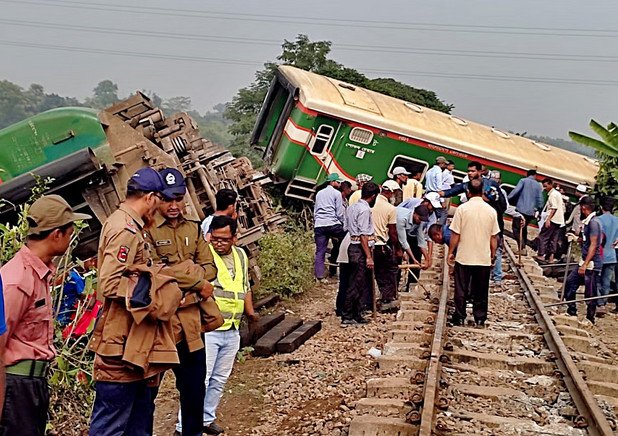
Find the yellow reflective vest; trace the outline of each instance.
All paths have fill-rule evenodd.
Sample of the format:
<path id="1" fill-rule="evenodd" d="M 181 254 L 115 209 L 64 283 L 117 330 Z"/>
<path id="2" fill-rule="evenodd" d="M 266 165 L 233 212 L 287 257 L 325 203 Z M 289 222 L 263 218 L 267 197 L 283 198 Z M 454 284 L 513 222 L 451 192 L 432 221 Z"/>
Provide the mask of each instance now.
<path id="1" fill-rule="evenodd" d="M 234 261 L 234 277 L 232 278 L 229 271 L 220 255 L 219 255 L 210 244 L 210 249 L 213 255 L 216 268 L 217 268 L 217 275 L 213 283 L 215 300 L 224 319 L 224 324 L 216 330 L 228 330 L 233 327 L 239 329 L 241 319 L 244 312 L 244 299 L 246 294 L 249 290 L 248 283 L 248 261 L 246 255 L 243 250 L 236 247 L 232 247 L 232 253 Z"/>

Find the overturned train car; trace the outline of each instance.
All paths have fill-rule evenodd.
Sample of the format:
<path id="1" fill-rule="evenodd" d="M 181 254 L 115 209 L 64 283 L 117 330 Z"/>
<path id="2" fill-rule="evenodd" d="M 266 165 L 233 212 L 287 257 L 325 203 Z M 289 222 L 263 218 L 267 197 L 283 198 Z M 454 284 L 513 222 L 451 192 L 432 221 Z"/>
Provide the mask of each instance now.
<path id="1" fill-rule="evenodd" d="M 215 191 L 224 187 L 236 190 L 239 194 L 239 244 L 246 248 L 255 268 L 256 242 L 264 232 L 276 227 L 283 218 L 273 210 L 270 198 L 263 189 L 263 185 L 270 183 L 270 179 L 261 172 L 255 171 L 247 158 L 235 158 L 230 152 L 202 137 L 194 121 L 185 112 L 166 117 L 142 92 L 137 94 L 100 112 L 85 108 L 61 108 L 44 112 L 0 131 L 0 200 L 0 222 L 9 222 L 15 219 L 18 206 L 28 200 L 36 176 L 53 179 L 47 192 L 61 194 L 76 210 L 97 216 L 82 235 L 76 254 L 83 259 L 95 255 L 101 223 L 114 211 L 125 196 L 127 179 L 140 167 L 149 166 L 156 168 L 175 167 L 187 177 L 188 192 L 185 198 L 187 213 L 190 217 L 202 219 L 215 210 Z"/>
<path id="2" fill-rule="evenodd" d="M 453 174 L 457 182 L 463 179 L 468 161 L 475 160 L 501 172 L 504 190 L 510 191 L 527 170 L 533 168 L 537 170 L 539 179 L 548 176 L 558 181 L 570 195 L 579 183 L 593 184 L 599 165 L 591 158 L 538 142 L 497 129 L 407 102 L 330 78 L 287 66 L 280 66 L 272 83 L 259 115 L 252 137 L 252 144 L 264 149 L 265 160 L 276 182 L 286 184 L 285 195 L 309 201 L 313 199 L 316 186 L 322 183 L 328 174 L 336 172 L 352 182 L 358 173 L 371 173 L 379 184 L 392 175 L 392 169 L 398 165 L 425 173 L 433 164 L 436 157 L 441 155 L 454 161 L 457 169 Z"/>

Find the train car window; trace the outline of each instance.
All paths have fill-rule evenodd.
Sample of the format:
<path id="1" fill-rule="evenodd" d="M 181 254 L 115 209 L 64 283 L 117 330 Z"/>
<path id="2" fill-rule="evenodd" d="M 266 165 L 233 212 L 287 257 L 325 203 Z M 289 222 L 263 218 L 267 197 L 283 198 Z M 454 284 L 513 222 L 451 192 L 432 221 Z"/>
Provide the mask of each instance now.
<path id="1" fill-rule="evenodd" d="M 349 137 L 350 140 L 366 145 L 370 144 L 372 142 L 374 134 L 369 130 L 360 127 L 356 127 L 351 130 Z"/>
<path id="2" fill-rule="evenodd" d="M 333 136 L 334 132 L 334 128 L 332 126 L 325 124 L 321 124 L 317 130 L 312 147 L 311 148 L 311 153 L 316 154 L 322 154 L 330 142 Z"/>
<path id="3" fill-rule="evenodd" d="M 462 183 L 466 175 L 467 177 L 467 172 L 462 171 L 454 169 L 452 172 L 452 174 L 456 185 L 457 184 Z"/>
<path id="4" fill-rule="evenodd" d="M 514 185 L 504 183 L 499 186 L 506 192 L 507 196 L 512 192 L 515 187 Z"/>
<path id="5" fill-rule="evenodd" d="M 404 167 L 407 171 L 413 174 L 418 171 L 422 172 L 422 180 L 428 167 L 427 162 L 407 156 L 401 155 L 397 155 L 393 160 L 388 170 L 387 175 L 390 178 L 392 178 L 392 171 L 395 167 L 400 166 Z"/>

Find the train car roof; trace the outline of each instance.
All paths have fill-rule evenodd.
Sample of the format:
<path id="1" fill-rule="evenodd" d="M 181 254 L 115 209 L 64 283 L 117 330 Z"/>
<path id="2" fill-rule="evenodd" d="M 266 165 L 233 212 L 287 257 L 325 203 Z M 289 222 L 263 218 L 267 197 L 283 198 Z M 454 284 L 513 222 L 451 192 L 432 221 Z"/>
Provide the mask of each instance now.
<path id="1" fill-rule="evenodd" d="M 583 183 L 593 186 L 599 165 L 591 158 L 553 146 L 541 143 L 497 129 L 427 108 L 330 78 L 289 66 L 279 66 L 279 72 L 294 86 L 299 89 L 299 99 L 301 104 L 311 110 L 367 125 L 409 137 L 422 140 L 460 152 L 481 157 L 525 170 L 535 167 L 540 174 L 576 184 Z"/>

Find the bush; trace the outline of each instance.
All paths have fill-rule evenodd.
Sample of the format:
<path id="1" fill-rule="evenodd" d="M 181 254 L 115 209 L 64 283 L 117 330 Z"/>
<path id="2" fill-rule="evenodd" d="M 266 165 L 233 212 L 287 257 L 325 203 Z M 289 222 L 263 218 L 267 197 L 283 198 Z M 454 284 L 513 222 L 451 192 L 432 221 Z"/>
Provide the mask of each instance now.
<path id="1" fill-rule="evenodd" d="M 259 287 L 256 292 L 256 297 L 262 296 L 274 293 L 284 297 L 288 297 L 304 292 L 313 285 L 313 260 L 314 246 L 312 233 L 298 227 L 291 227 L 281 233 L 270 233 L 263 236 L 259 241 L 260 250 L 258 261 L 262 276 Z"/>

